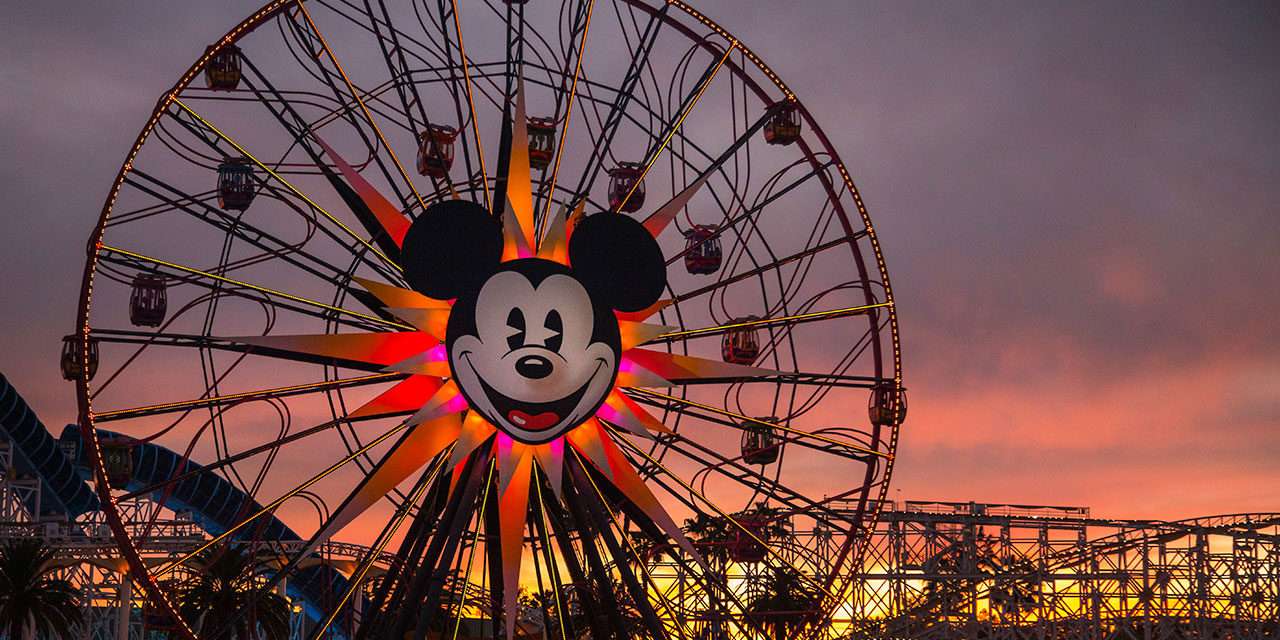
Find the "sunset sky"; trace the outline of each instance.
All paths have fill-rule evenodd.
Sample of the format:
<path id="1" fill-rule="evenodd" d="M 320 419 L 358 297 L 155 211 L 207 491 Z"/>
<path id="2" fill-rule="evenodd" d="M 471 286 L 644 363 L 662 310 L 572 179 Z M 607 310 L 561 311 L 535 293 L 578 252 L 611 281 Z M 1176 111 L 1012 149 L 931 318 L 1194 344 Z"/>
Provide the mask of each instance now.
<path id="1" fill-rule="evenodd" d="M 883 245 L 898 302 L 911 411 L 900 445 L 892 498 L 1084 505 L 1105 516 L 1164 518 L 1280 509 L 1280 63 L 1280 6 L 1273 3 L 1091 4 L 700 0 L 692 3 L 739 37 L 783 77 L 830 135 L 866 199 Z M 213 40 L 258 6 L 256 1 L 27 4 L 7 9 L 0 31 L 0 188 L 6 196 L 0 223 L 1 368 L 55 432 L 74 416 L 73 388 L 57 374 L 58 339 L 72 329 L 86 242 L 112 179 L 156 99 Z"/>

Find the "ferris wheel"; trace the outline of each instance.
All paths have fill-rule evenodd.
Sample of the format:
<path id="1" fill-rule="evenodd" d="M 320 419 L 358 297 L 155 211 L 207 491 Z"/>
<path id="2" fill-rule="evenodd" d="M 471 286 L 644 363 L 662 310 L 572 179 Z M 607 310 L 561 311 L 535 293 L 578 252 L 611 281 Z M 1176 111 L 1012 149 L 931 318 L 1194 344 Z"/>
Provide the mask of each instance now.
<path id="1" fill-rule="evenodd" d="M 91 237 L 75 332 L 64 341 L 63 373 L 77 384 L 83 440 L 107 518 L 156 626 L 184 637 L 226 637 L 235 624 L 263 624 L 282 603 L 293 608 L 310 637 L 772 637 L 780 628 L 809 638 L 839 635 L 865 539 L 885 494 L 906 409 L 894 297 L 869 214 L 844 165 L 806 107 L 748 47 L 680 0 L 294 1 L 268 3 L 211 46 L 160 100 L 122 166 Z M 203 531 L 199 545 L 157 563 L 136 551 L 148 529 L 121 519 L 122 504 L 145 495 L 173 512 L 192 512 Z M 192 599 L 200 575 L 228 556 L 253 558 L 248 609 L 234 620 L 198 614 Z M 791 614 L 777 608 L 780 590 L 790 595 Z"/>

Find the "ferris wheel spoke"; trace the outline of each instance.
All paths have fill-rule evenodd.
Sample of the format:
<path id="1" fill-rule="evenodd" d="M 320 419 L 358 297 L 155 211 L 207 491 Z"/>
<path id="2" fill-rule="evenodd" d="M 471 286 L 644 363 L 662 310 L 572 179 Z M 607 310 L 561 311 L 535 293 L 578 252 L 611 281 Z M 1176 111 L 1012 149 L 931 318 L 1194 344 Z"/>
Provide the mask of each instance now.
<path id="1" fill-rule="evenodd" d="M 325 54 L 336 69 L 347 87 L 351 96 L 355 99 L 369 124 L 373 129 L 382 146 L 390 157 L 404 182 L 412 192 L 419 205 L 425 209 L 426 205 L 400 161 L 393 148 L 387 140 L 364 100 L 360 97 L 361 93 L 356 87 L 344 69 L 302 0 L 297 0 L 296 4 L 307 23 L 321 45 Z"/>
<path id="2" fill-rule="evenodd" d="M 779 432 L 786 433 L 796 437 L 794 443 L 828 453 L 848 457 L 861 458 L 865 455 L 889 458 L 890 454 L 853 443 L 840 440 L 725 410 L 710 405 L 641 388 L 628 388 L 625 393 L 638 402 L 695 416 L 705 419 L 708 414 L 724 419 L 717 422 L 738 429 L 748 428 L 742 425 L 749 424 Z"/>
<path id="3" fill-rule="evenodd" d="M 437 464 L 420 477 L 408 496 L 397 509 L 388 526 L 380 532 L 366 557 L 361 562 L 349 579 L 348 587 L 325 619 L 314 629 L 309 637 L 313 640 L 318 640 L 323 637 L 338 615 L 344 608 L 361 586 L 365 576 L 416 505 L 430 487 L 434 486 L 444 465 Z M 277 573 L 277 581 L 290 573 L 302 559 L 310 555 L 315 546 L 314 537 Z"/>
<path id="4" fill-rule="evenodd" d="M 440 25 L 449 64 L 454 65 L 454 43 L 449 34 L 449 27 L 451 23 L 457 41 L 458 57 L 457 66 L 461 69 L 473 139 L 473 144 L 477 157 L 481 179 L 481 190 L 484 196 L 484 204 L 487 209 L 493 210 L 488 183 L 488 175 L 475 103 L 469 58 L 466 52 L 456 0 L 439 0 L 439 14 L 441 21 Z M 457 98 L 456 92 L 453 92 L 458 121 L 463 123 L 467 119 Z M 469 148 L 464 145 L 464 155 L 467 167 L 468 179 L 475 174 L 471 166 Z"/>
<path id="5" fill-rule="evenodd" d="M 336 268 L 330 263 L 302 250 L 300 243 L 290 243 L 240 218 L 230 216 L 222 210 L 207 203 L 202 197 L 190 195 L 136 168 L 125 178 L 124 183 L 162 202 L 172 210 L 181 212 L 206 224 L 224 234 L 235 237 L 325 282 L 334 284 L 349 294 L 360 295 L 361 290 L 351 287 L 346 281 L 346 274 Z M 376 268 L 376 263 L 365 262 Z M 168 191 L 167 195 L 157 189 Z"/>
<path id="6" fill-rule="evenodd" d="M 673 298 L 673 303 L 680 303 L 718 290 L 729 285 L 751 278 L 833 248 L 846 245 L 852 241 L 856 241 L 865 235 L 865 231 L 853 237 L 841 237 L 830 240 L 785 257 L 779 258 L 769 264 L 756 267 L 750 270 L 739 272 L 731 276 L 722 278 L 710 284 L 678 295 Z"/>
<path id="7" fill-rule="evenodd" d="M 157 268 L 166 268 L 171 270 L 174 278 L 215 288 L 211 283 L 226 285 L 247 289 L 266 295 L 277 302 L 277 306 L 286 307 L 281 301 L 288 301 L 304 305 L 313 309 L 348 316 L 386 328 L 392 328 L 402 330 L 412 330 L 411 326 L 355 311 L 327 304 L 285 292 L 216 274 L 192 267 L 103 244 L 98 249 L 100 259 L 137 269 L 138 263 L 145 263 Z"/>
<path id="8" fill-rule="evenodd" d="M 568 501 L 571 508 L 579 522 L 588 522 L 595 525 L 579 529 L 583 534 L 592 538 L 597 534 L 604 546 L 605 552 L 616 561 L 612 564 L 630 595 L 632 603 L 641 614 L 641 619 L 655 638 L 667 638 L 664 625 L 659 621 L 645 590 L 627 562 L 628 556 L 614 535 L 613 528 L 615 522 L 611 508 L 601 506 L 604 498 L 595 499 L 599 493 L 585 461 L 578 454 L 571 458 L 578 464 L 571 464 L 568 469 L 575 480 L 575 488 L 579 490 L 579 499 Z M 599 553 L 592 539 L 585 544 L 591 544 L 593 555 Z M 592 493 L 587 492 L 588 485 L 593 489 Z M 608 576 L 607 572 L 604 577 L 607 585 Z M 603 565 L 599 572 L 605 573 Z"/>
<path id="9" fill-rule="evenodd" d="M 362 386 L 392 382 L 404 378 L 405 374 L 393 373 L 378 373 L 370 375 L 296 385 L 268 388 L 251 391 L 213 396 L 207 396 L 195 399 L 171 402 L 93 413 L 92 417 L 97 422 L 108 422 L 190 411 L 209 407 L 218 408 L 269 398 L 283 398 L 341 389 L 357 388 Z"/>
<path id="10" fill-rule="evenodd" d="M 643 458 L 657 469 L 680 485 L 683 489 L 716 512 L 717 515 L 739 532 L 750 538 L 778 562 L 790 569 L 834 600 L 836 596 L 830 592 L 824 584 L 809 575 L 775 550 L 764 540 L 759 537 L 751 528 L 744 525 L 737 519 L 724 511 L 714 502 L 697 490 L 685 480 L 648 454 L 628 441 L 622 440 L 624 444 L 629 451 Z"/>
<path id="11" fill-rule="evenodd" d="M 338 120 L 347 117 L 354 108 L 348 101 L 342 99 L 340 91 L 330 83 L 330 87 L 336 93 L 332 100 L 338 104 L 317 117 L 307 121 L 274 85 L 267 76 L 260 71 L 250 58 L 244 57 L 244 63 L 247 69 L 253 73 L 254 78 L 245 77 L 243 81 L 275 119 L 293 139 L 295 144 L 305 151 L 315 166 L 319 168 L 331 182 L 336 181 L 328 164 L 312 145 L 312 138 L 316 136 L 318 131 Z M 363 129 L 352 124 L 367 146 L 368 160 L 373 162 L 395 193 L 396 200 L 401 203 L 401 208 L 412 207 L 412 199 L 402 192 L 399 184 L 376 151 L 375 145 L 369 142 Z M 379 95 L 394 87 L 394 81 L 389 81 L 364 94 L 364 99 L 384 104 Z M 378 230 L 370 229 L 367 221 L 356 212 L 372 238 L 384 241 L 379 245 L 388 256 L 397 255 L 395 251 L 385 245 L 385 239 L 381 238 Z M 269 100 L 263 95 L 263 88 L 274 98 Z M 259 90 L 254 79 L 264 87 Z"/>
<path id="12" fill-rule="evenodd" d="M 664 3 L 662 7 L 651 14 L 637 45 L 633 51 L 630 64 L 622 82 L 619 86 L 599 136 L 594 140 L 593 149 L 586 166 L 573 193 L 585 193 L 588 186 L 593 184 L 603 165 L 606 153 L 610 148 L 637 83 L 648 64 L 648 60 L 658 35 L 670 9 L 671 3 Z"/>
<path id="13" fill-rule="evenodd" d="M 180 557 L 160 567 L 153 575 L 160 577 L 181 566 L 197 555 L 230 537 L 259 518 L 273 511 L 286 501 L 304 491 L 366 452 L 407 428 L 407 423 L 403 423 L 389 430 L 309 479 L 238 522 L 222 533 Z"/>
<path id="14" fill-rule="evenodd" d="M 560 125 L 560 134 L 552 167 L 551 179 L 545 191 L 546 198 L 539 222 L 537 237 L 541 238 L 541 233 L 551 216 L 550 212 L 555 193 L 561 162 L 568 137 L 574 106 L 577 100 L 579 80 L 581 76 L 582 64 L 585 54 L 595 4 L 595 0 L 586 0 L 585 22 L 577 39 L 577 47 L 572 78 L 567 95 L 562 84 L 556 96 L 556 109 L 557 117 L 562 104 L 561 100 L 564 96 L 563 106 L 565 110 L 564 118 Z M 567 70 L 568 58 L 566 58 L 566 67 L 562 77 L 568 77 Z"/>
<path id="15" fill-rule="evenodd" d="M 767 207 L 810 180 L 818 176 L 834 165 L 834 162 L 826 162 L 818 166 L 780 190 L 772 193 L 764 199 L 713 229 L 703 242 L 709 242 L 718 238 L 727 231 L 734 230 L 745 220 L 753 219 Z M 682 259 L 689 253 L 691 249 L 687 247 L 667 259 L 666 264 L 669 266 Z M 770 266 L 777 262 L 771 261 Z"/>
<path id="16" fill-rule="evenodd" d="M 643 169 L 624 198 L 620 202 L 615 211 L 621 211 L 640 185 L 662 153 L 666 149 L 672 138 L 681 128 L 684 122 L 700 101 L 702 97 L 719 72 L 738 45 L 735 39 L 719 59 L 712 64 L 703 74 L 695 89 L 685 96 L 678 111 L 679 115 L 671 122 L 664 127 L 664 133 L 660 135 L 661 141 L 646 154 Z"/>
<path id="17" fill-rule="evenodd" d="M 355 233 L 350 227 L 343 223 L 268 166 L 260 161 L 237 142 L 232 139 L 177 98 L 172 101 L 191 116 L 195 118 L 217 135 L 221 139 L 233 147 L 243 156 L 249 159 L 273 178 L 290 192 L 341 229 L 347 235 L 383 260 L 387 264 L 398 271 L 399 267 L 396 263 L 362 237 Z"/>
<path id="18" fill-rule="evenodd" d="M 750 330 L 775 327 L 784 325 L 789 328 L 801 324 L 865 314 L 875 309 L 891 307 L 893 303 L 878 303 L 778 317 L 736 322 L 716 326 L 670 332 L 658 336 L 643 344 L 668 344 L 675 341 L 682 341 L 694 338 L 714 336 L 720 336 L 733 331 Z"/>
<path id="19" fill-rule="evenodd" d="M 624 525 L 620 523 L 616 513 L 580 457 L 574 456 L 578 464 L 584 470 L 581 474 L 589 483 L 596 498 L 592 503 L 603 509 L 608 517 L 599 519 L 601 528 L 616 527 L 618 539 L 626 544 L 626 554 L 615 541 L 614 556 L 619 567 L 626 567 L 626 559 L 633 559 L 640 570 L 650 593 L 659 595 L 660 602 L 669 614 L 667 620 L 679 621 L 678 612 L 656 582 L 647 567 L 641 552 L 637 550 L 633 541 L 628 535 Z M 683 628 L 677 622 L 676 627 L 679 637 L 684 638 Z M 637 601 L 647 599 L 642 597 Z"/>
<path id="20" fill-rule="evenodd" d="M 223 457 L 216 461 L 153 483 L 140 489 L 119 496 L 116 500 L 125 501 L 147 496 L 180 482 L 223 468 L 232 466 L 237 463 L 280 447 L 341 426 L 342 421 L 330 420 L 243 451 Z"/>
<path id="21" fill-rule="evenodd" d="M 840 515 L 828 506 L 830 500 L 816 501 L 765 475 L 763 470 L 757 470 L 742 461 L 741 456 L 731 458 L 678 432 L 662 436 L 663 444 L 668 449 L 701 466 L 705 469 L 719 469 L 722 477 L 729 478 L 748 489 L 755 490 L 766 486 L 775 493 L 773 497 L 786 504 L 794 512 L 821 513 L 832 519 L 843 519 Z M 779 447 L 787 443 L 780 442 Z"/>

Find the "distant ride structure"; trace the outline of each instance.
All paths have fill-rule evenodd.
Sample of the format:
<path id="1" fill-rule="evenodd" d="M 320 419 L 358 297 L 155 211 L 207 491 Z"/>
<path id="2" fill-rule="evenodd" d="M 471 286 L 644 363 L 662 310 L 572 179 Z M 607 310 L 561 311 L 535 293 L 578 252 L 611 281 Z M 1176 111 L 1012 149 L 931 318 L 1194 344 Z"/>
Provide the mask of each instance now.
<path id="1" fill-rule="evenodd" d="M 253 584 L 300 601 L 301 632 L 315 638 L 427 637 L 467 618 L 490 636 L 521 634 L 530 615 L 557 624 L 548 636 L 757 637 L 777 632 L 760 594 L 738 594 L 740 581 L 803 586 L 803 616 L 790 629 L 815 639 L 835 634 L 890 479 L 906 405 L 897 317 L 884 258 L 861 195 L 823 130 L 788 86 L 745 45 L 685 2 L 641 0 L 487 2 L 270 2 L 208 48 L 159 103 L 126 157 L 91 237 L 75 328 L 61 352 L 63 375 L 76 382 L 81 422 L 62 437 L 64 454 L 93 477 L 102 519 L 148 602 L 147 617 L 180 638 L 218 632 L 182 615 L 178 595 L 205 555 L 248 549 L 280 556 Z M 395 482 L 385 482 L 425 405 L 452 377 L 432 355 L 444 310 L 412 297 L 401 262 L 407 230 L 428 206 L 456 199 L 478 203 L 503 223 L 508 250 L 554 254 L 585 218 L 631 215 L 656 236 L 668 269 L 661 303 L 620 320 L 625 348 L 650 350 L 618 373 L 618 393 L 603 404 L 598 424 L 617 450 L 573 442 L 561 459 L 533 461 L 526 531 L 512 548 L 501 534 L 511 473 L 502 435 L 471 443 L 465 433 Z M 159 561 L 129 508 L 148 500 L 153 522 L 188 518 L 202 540 Z M 692 615 L 673 605 L 654 581 L 657 558 L 681 565 L 680 584 L 705 597 Z M 830 557 L 796 552 L 796 526 L 830 531 Z M 526 558 L 524 575 L 502 575 L 512 553 Z M 354 556 L 331 562 L 325 554 L 343 544 Z M 543 605 L 512 604 L 521 589 Z M 681 533 L 664 526 L 662 513 L 685 524 Z"/>

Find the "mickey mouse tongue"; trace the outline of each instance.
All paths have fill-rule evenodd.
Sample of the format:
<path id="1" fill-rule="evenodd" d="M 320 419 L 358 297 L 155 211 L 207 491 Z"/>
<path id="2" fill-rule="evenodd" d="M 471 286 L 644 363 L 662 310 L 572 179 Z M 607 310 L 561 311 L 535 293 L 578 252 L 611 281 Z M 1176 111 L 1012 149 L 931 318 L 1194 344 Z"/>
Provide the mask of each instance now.
<path id="1" fill-rule="evenodd" d="M 560 418 L 555 412 L 547 411 L 533 415 L 518 409 L 509 410 L 507 417 L 510 422 L 522 428 L 532 431 L 539 431 L 547 429 L 558 422 Z"/>

